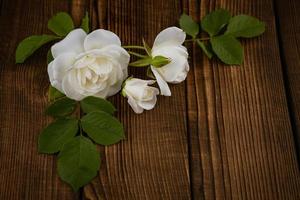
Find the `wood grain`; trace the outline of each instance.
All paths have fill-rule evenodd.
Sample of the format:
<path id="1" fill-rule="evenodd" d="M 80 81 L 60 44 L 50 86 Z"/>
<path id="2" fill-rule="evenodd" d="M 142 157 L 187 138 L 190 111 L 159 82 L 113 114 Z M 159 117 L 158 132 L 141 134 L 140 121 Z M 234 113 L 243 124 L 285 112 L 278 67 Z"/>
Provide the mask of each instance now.
<path id="1" fill-rule="evenodd" d="M 277 22 L 281 54 L 283 72 L 284 72 L 286 83 L 286 92 L 289 99 L 289 103 L 291 114 L 291 118 L 294 125 L 294 129 L 297 147 L 300 152 L 300 143 L 300 78 L 299 80 L 300 72 L 300 65 L 299 67 L 300 59 L 300 44 L 299 46 L 300 38 L 300 32 L 299 34 L 300 26 L 299 18 L 300 16 L 300 2 L 296 0 L 289 0 L 285 1 L 275 0 L 275 6 L 277 15 Z"/>
<path id="2" fill-rule="evenodd" d="M 53 14 L 62 11 L 68 11 L 69 2 L 58 0 L 52 1 L 32 0 L 29 2 L 21 0 L 13 1 L 1 1 L 0 36 L 1 47 L 0 52 L 0 110 L 1 114 L 0 119 L 0 199 L 36 199 L 41 200 L 52 199 L 78 199 L 78 193 L 73 193 L 70 187 L 60 181 L 56 171 L 56 157 L 38 154 L 37 147 L 37 141 L 39 133 L 52 119 L 46 117 L 43 112 L 47 104 L 47 97 L 46 95 L 49 83 L 47 73 L 46 56 L 47 48 L 43 48 L 33 56 L 27 60 L 25 64 L 15 65 L 15 50 L 18 43 L 24 38 L 30 35 L 35 34 L 50 33 L 47 29 L 47 21 Z"/>
<path id="3" fill-rule="evenodd" d="M 0 199 L 115 199 L 119 200 L 194 199 L 299 199 L 300 177 L 293 135 L 299 133 L 300 121 L 299 114 L 300 106 L 299 101 L 298 72 L 299 56 L 297 52 L 299 3 L 295 0 L 271 0 L 218 0 L 214 1 L 206 0 L 162 0 L 78 0 L 68 1 L 60 0 L 44 1 L 40 0 L 20 1 L 0 0 L 0 144 Z M 140 44 L 143 36 L 150 45 L 159 31 L 166 27 L 176 25 L 180 14 L 185 11 L 199 21 L 205 14 L 217 8 L 226 8 L 235 14 L 243 13 L 255 16 L 266 22 L 267 30 L 263 36 L 248 40 L 242 40 L 245 53 L 245 62 L 241 67 L 225 66 L 216 60 L 209 61 L 196 46 L 189 45 L 191 71 L 186 82 L 171 86 L 172 97 L 160 97 L 154 110 L 147 111 L 140 115 L 134 114 L 124 98 L 118 95 L 110 99 L 118 109 L 117 117 L 124 123 L 127 139 L 118 144 L 108 147 L 100 147 L 102 158 L 102 165 L 99 175 L 79 193 L 73 193 L 67 185 L 59 180 L 56 170 L 56 160 L 54 156 L 38 155 L 37 150 L 37 138 L 42 128 L 52 120 L 41 113 L 47 105 L 46 95 L 49 82 L 47 77 L 45 59 L 48 47 L 43 48 L 22 65 L 14 65 L 14 55 L 16 46 L 19 41 L 29 35 L 47 33 L 47 20 L 56 12 L 69 11 L 78 26 L 85 11 L 89 11 L 93 29 L 100 28 L 108 29 L 118 34 L 124 44 Z M 145 78 L 143 69 L 129 69 L 136 77 Z"/>
<path id="4" fill-rule="evenodd" d="M 85 199 L 190 199 L 190 190 L 188 156 L 186 118 L 185 88 L 183 83 L 171 88 L 172 92 L 172 98 L 165 97 L 159 98 L 158 103 L 155 109 L 144 113 L 140 115 L 135 114 L 123 97 L 117 96 L 112 99 L 118 109 L 118 118 L 122 121 L 125 126 L 126 134 L 127 139 L 119 144 L 105 148 L 105 157 L 100 172 L 100 177 L 84 189 Z M 96 5 L 98 16 L 97 21 L 93 24 L 99 24 L 101 28 L 106 28 L 118 34 L 124 44 L 141 44 L 143 36 L 151 45 L 156 34 L 164 27 L 175 24 L 181 12 L 180 7 L 180 2 L 176 1 L 162 1 L 146 0 L 142 2 L 135 0 L 128 0 L 126 1 L 118 0 L 116 1 L 98 1 Z M 140 69 L 132 69 L 131 71 L 136 77 L 145 78 L 145 71 Z M 157 12 L 162 9 L 166 12 Z"/>
<path id="5" fill-rule="evenodd" d="M 183 1 L 184 10 L 191 14 L 194 18 L 199 19 L 212 10 L 219 8 L 229 9 L 233 14 L 243 13 L 255 16 L 266 22 L 267 29 L 264 35 L 258 38 L 249 40 L 242 40 L 245 53 L 245 60 L 243 65 L 239 67 L 233 66 L 225 66 L 218 62 L 199 56 L 200 52 L 199 48 L 193 47 L 193 66 L 187 81 L 188 123 L 190 138 L 192 192 L 194 198 L 217 199 L 299 199 L 300 178 L 287 104 L 285 93 L 275 25 L 275 18 L 272 1 L 247 0 L 247 1 L 228 0 L 212 1 L 205 0 L 200 2 L 196 1 Z"/>

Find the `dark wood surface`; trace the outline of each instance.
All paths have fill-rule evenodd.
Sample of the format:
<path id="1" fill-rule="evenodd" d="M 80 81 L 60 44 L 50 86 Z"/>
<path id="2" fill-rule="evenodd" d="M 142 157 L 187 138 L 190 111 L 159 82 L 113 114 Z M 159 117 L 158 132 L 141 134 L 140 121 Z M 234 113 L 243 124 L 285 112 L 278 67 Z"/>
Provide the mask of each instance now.
<path id="1" fill-rule="evenodd" d="M 300 16 L 300 3 L 296 0 L 218 0 L 214 1 L 204 0 L 165 0 L 161 1 L 153 0 L 53 0 L 49 1 L 35 0 L 0 0 L 0 173 L 0 199 L 114 199 L 118 200 L 163 199 L 300 199 L 299 148 L 300 114 L 300 61 L 298 47 L 300 25 L 297 20 Z M 76 194 L 65 184 L 59 180 L 56 171 L 56 157 L 37 154 L 37 140 L 40 130 L 52 120 L 42 113 L 47 104 L 47 90 L 49 83 L 46 71 L 45 55 L 49 46 L 43 48 L 21 65 L 14 65 L 14 55 L 16 46 L 21 39 L 32 34 L 48 33 L 46 24 L 48 19 L 57 12 L 66 11 L 72 14 L 76 24 L 80 23 L 81 18 L 87 9 L 91 15 L 93 29 L 104 28 L 116 32 L 120 37 L 124 44 L 140 44 L 143 36 L 150 44 L 158 32 L 169 26 L 176 25 L 180 14 L 184 11 L 199 21 L 205 14 L 217 8 L 226 8 L 234 14 L 243 13 L 255 16 L 266 22 L 266 31 L 262 37 L 242 41 L 245 52 L 245 61 L 241 67 L 226 66 L 215 60 L 209 61 L 196 46 L 189 46 L 191 68 L 187 80 L 183 83 L 171 86 L 172 97 L 160 97 L 155 109 L 139 115 L 134 114 L 124 98 L 118 95 L 111 99 L 118 109 L 117 116 L 125 125 L 127 139 L 116 145 L 100 149 L 103 156 L 103 161 L 99 176 Z M 130 71 L 137 76 L 143 78 L 144 70 L 134 69 Z"/>

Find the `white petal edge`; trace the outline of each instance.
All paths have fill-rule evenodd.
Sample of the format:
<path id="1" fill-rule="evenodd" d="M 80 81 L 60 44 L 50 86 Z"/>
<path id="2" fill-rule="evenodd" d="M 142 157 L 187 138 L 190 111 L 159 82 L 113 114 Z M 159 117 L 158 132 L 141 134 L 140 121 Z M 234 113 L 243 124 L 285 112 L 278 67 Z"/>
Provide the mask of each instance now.
<path id="1" fill-rule="evenodd" d="M 157 82 L 159 86 L 161 95 L 167 96 L 171 96 L 171 92 L 169 87 L 167 83 L 156 70 L 152 65 L 151 68 L 151 69 L 153 73 L 156 78 Z"/>
<path id="2" fill-rule="evenodd" d="M 159 90 L 156 88 L 152 88 L 155 89 L 154 95 L 155 94 L 151 100 L 150 101 L 146 101 L 138 102 L 138 105 L 144 109 L 146 110 L 150 110 L 154 108 L 156 104 L 157 100 L 157 96 L 155 95 L 159 94 Z"/>
<path id="3" fill-rule="evenodd" d="M 136 85 L 141 86 L 141 85 L 145 86 L 147 85 L 151 85 L 155 83 L 155 80 L 144 80 L 137 78 L 131 78 L 126 80 L 126 85 L 131 86 Z"/>
<path id="4" fill-rule="evenodd" d="M 64 53 L 71 52 L 73 52 L 77 54 L 81 53 L 84 51 L 83 44 L 85 38 L 87 34 L 81 29 L 76 29 L 72 31 L 64 38 L 64 39 L 59 42 L 55 44 L 51 47 L 51 52 L 54 58 L 55 58 Z"/>
<path id="5" fill-rule="evenodd" d="M 137 104 L 137 103 L 132 97 L 128 96 L 128 103 L 131 107 L 135 113 L 140 114 L 142 113 L 144 109 Z"/>
<path id="6" fill-rule="evenodd" d="M 178 83 L 183 82 L 186 78 L 189 71 L 189 65 L 187 61 L 185 65 L 185 70 L 178 74 L 176 79 L 170 83 L 176 83 L 174 84 Z"/>
<path id="7" fill-rule="evenodd" d="M 112 96 L 118 93 L 121 89 L 122 84 L 123 82 L 122 81 L 118 81 L 115 85 L 112 86 L 111 85 L 107 94 L 107 98 L 108 97 Z"/>
<path id="8" fill-rule="evenodd" d="M 182 76 L 183 73 L 187 73 L 188 72 L 188 68 L 186 66 L 187 62 L 188 64 L 187 58 L 187 54 L 188 56 L 186 49 L 183 49 L 179 47 L 181 46 L 172 47 L 168 46 L 168 47 L 159 48 L 154 51 L 152 55 L 155 56 L 161 55 L 171 59 L 170 63 L 160 68 L 155 69 L 160 73 L 160 74 L 166 82 L 174 83 L 178 83 L 179 81 L 178 76 Z M 186 51 L 186 55 L 184 54 Z"/>
<path id="9" fill-rule="evenodd" d="M 62 82 L 62 89 L 65 95 L 70 98 L 75 100 L 78 101 L 82 100 L 82 99 L 86 96 L 82 95 L 82 90 L 80 88 L 76 79 L 76 75 L 72 73 L 76 73 L 73 71 L 66 76 L 64 78 Z"/>
<path id="10" fill-rule="evenodd" d="M 99 30 L 96 30 L 87 35 L 87 36 L 84 41 L 84 49 L 87 51 L 94 49 L 100 49 L 109 45 L 114 45 L 121 46 L 121 42 L 118 36 L 114 33 L 110 31 L 102 29 L 97 29 Z"/>
<path id="11" fill-rule="evenodd" d="M 52 72 L 53 80 L 58 80 L 56 81 L 62 82 L 62 80 L 65 75 L 65 74 L 71 67 L 74 64 L 75 60 L 76 54 L 72 53 L 65 53 L 60 55 L 51 62 L 52 64 L 50 69 L 51 69 L 54 71 Z"/>
<path id="12" fill-rule="evenodd" d="M 53 61 L 49 63 L 47 69 L 47 70 L 49 77 L 50 82 L 51 84 L 54 80 L 53 73 Z"/>
<path id="13" fill-rule="evenodd" d="M 185 32 L 179 28 L 175 27 L 169 27 L 160 32 L 155 39 L 153 45 L 153 50 L 154 50 L 159 47 L 166 46 L 178 46 L 182 44 L 185 40 L 186 36 Z"/>

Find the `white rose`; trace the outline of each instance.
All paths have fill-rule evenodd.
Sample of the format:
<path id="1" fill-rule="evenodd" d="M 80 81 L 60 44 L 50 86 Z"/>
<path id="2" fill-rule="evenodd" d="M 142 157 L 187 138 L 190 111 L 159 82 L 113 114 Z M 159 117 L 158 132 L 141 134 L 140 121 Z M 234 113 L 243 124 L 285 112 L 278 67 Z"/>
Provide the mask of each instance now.
<path id="1" fill-rule="evenodd" d="M 128 65 L 130 57 L 126 50 L 121 47 L 121 43 L 119 37 L 115 34 L 109 31 L 101 29 L 96 30 L 87 35 L 82 29 L 75 29 L 68 34 L 63 40 L 53 45 L 51 51 L 54 59 L 48 66 L 48 72 L 51 84 L 54 87 L 63 93 L 68 97 L 75 100 L 80 100 L 87 96 L 94 96 L 104 98 L 116 94 L 121 88 L 122 83 L 128 75 Z"/>
<path id="2" fill-rule="evenodd" d="M 185 80 L 189 69 L 189 65 L 187 60 L 188 56 L 187 49 L 182 45 L 185 41 L 186 35 L 184 31 L 176 27 L 170 27 L 165 29 L 158 34 L 154 42 L 151 54 L 152 54 L 152 57 L 159 56 L 163 56 L 170 59 L 171 61 L 170 63 L 162 67 L 158 68 L 151 66 L 152 71 L 155 77 L 160 88 L 161 94 L 167 96 L 171 96 L 171 92 L 167 83 L 167 82 L 172 83 L 179 83 Z"/>
<path id="3" fill-rule="evenodd" d="M 135 78 L 130 78 L 126 80 L 126 81 L 122 91 L 122 94 L 128 98 L 128 102 L 129 104 L 136 113 L 142 113 L 144 109 L 149 110 L 153 109 L 156 103 L 157 99 L 157 95 L 159 94 L 159 90 L 157 88 L 149 86 L 147 86 L 155 83 L 155 81 L 153 80 L 143 80 Z"/>

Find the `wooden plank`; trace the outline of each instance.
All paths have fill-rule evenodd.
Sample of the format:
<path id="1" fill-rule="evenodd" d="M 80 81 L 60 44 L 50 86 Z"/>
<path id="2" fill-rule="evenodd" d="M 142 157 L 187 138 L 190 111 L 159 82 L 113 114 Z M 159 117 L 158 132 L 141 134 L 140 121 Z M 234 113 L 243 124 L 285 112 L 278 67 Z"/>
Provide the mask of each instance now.
<path id="1" fill-rule="evenodd" d="M 112 99 L 118 109 L 118 118 L 124 123 L 125 127 L 127 140 L 115 145 L 106 148 L 103 151 L 104 156 L 99 179 L 93 180 L 95 181 L 84 189 L 84 196 L 88 199 L 128 199 L 132 200 L 137 199 L 190 199 L 190 190 L 188 157 L 186 116 L 185 83 L 171 86 L 172 93 L 172 97 L 163 97 L 159 98 L 158 103 L 155 109 L 144 113 L 140 115 L 135 114 L 128 105 L 126 99 L 118 95 Z M 152 0 L 146 0 L 142 3 L 138 0 L 115 0 L 113 1 L 97 1 L 97 5 L 93 4 L 94 11 L 92 15 L 97 15 L 96 21 L 94 21 L 93 26 L 98 26 L 102 28 L 107 28 L 117 33 L 120 37 L 124 44 L 141 44 L 142 36 L 150 43 L 152 43 L 157 33 L 167 27 L 176 23 L 181 12 L 179 1 L 171 0 L 158 1 Z M 145 70 L 139 69 L 131 69 L 131 72 L 137 77 L 144 78 Z"/>
<path id="2" fill-rule="evenodd" d="M 245 47 L 245 64 L 241 67 L 227 67 L 215 61 L 211 62 L 201 56 L 199 50 L 192 46 L 193 64 L 185 89 L 185 84 L 172 86 L 173 97 L 161 97 L 155 110 L 139 115 L 134 114 L 122 97 L 117 96 L 112 99 L 119 109 L 118 116 L 125 124 L 127 132 L 127 140 L 117 145 L 102 149 L 104 160 L 99 177 L 83 190 L 86 199 L 188 199 L 192 198 L 221 199 L 225 198 L 248 199 L 299 199 L 298 191 L 300 187 L 299 173 L 288 112 L 274 21 L 273 5 L 271 0 L 262 3 L 258 0 L 238 1 L 223 0 L 219 1 L 161 1 L 147 0 L 142 3 L 135 0 L 125 1 L 91 1 L 75 0 L 70 9 L 78 24 L 86 6 L 92 12 L 93 27 L 107 28 L 115 32 L 127 43 L 140 43 L 142 35 L 151 43 L 155 36 L 162 28 L 175 24 L 183 8 L 198 19 L 208 12 L 218 7 L 224 7 L 235 13 L 247 13 L 258 17 L 267 22 L 267 30 L 263 37 L 242 42 Z M 56 173 L 55 158 L 37 154 L 36 143 L 39 131 L 52 120 L 45 117 L 42 113 L 46 105 L 46 93 L 48 82 L 45 64 L 46 47 L 23 65 L 14 65 L 14 53 L 17 43 L 24 37 L 33 33 L 40 34 L 46 32 L 46 22 L 50 16 L 60 10 L 67 10 L 67 5 L 65 1 L 45 2 L 34 0 L 30 4 L 22 1 L 1 1 L 0 33 L 0 61 L 0 110 L 2 114 L 0 118 L 0 199 L 77 199 L 78 195 L 72 193 L 69 187 L 59 181 Z M 131 71 L 138 77 L 144 77 L 139 68 Z M 188 160 L 188 145 L 189 141 L 190 162 Z M 190 193 L 190 180 L 192 184 L 192 193 Z M 188 172 L 191 168 L 191 180 Z"/>
<path id="3" fill-rule="evenodd" d="M 226 8 L 235 14 L 242 13 L 253 15 L 266 22 L 267 26 L 265 34 L 261 37 L 249 40 L 242 40 L 245 52 L 245 60 L 243 65 L 239 67 L 233 66 L 225 66 L 219 62 L 211 61 L 201 56 L 199 48 L 193 47 L 193 66 L 188 78 L 187 88 L 188 118 L 188 125 L 190 132 L 191 172 L 192 196 L 196 199 L 200 198 L 211 199 L 299 199 L 300 179 L 299 172 L 285 93 L 275 25 L 275 20 L 272 1 L 249 0 L 241 1 L 219 0 L 215 1 L 204 0 L 200 1 L 183 1 L 184 10 L 198 20 L 210 11 L 219 8 Z"/>
<path id="4" fill-rule="evenodd" d="M 73 193 L 70 187 L 60 181 L 57 175 L 56 168 L 56 157 L 38 154 L 37 147 L 37 141 L 39 133 L 43 127 L 47 125 L 52 119 L 46 117 L 43 112 L 47 104 L 47 91 L 49 83 L 47 74 L 46 53 L 48 48 L 44 48 L 27 60 L 25 64 L 19 65 L 14 65 L 15 49 L 18 43 L 24 38 L 30 35 L 35 34 L 50 33 L 47 29 L 47 20 L 55 13 L 64 10 L 68 12 L 69 2 L 59 0 L 47 1 L 31 0 L 30 2 L 21 0 L 9 1 L 9 0 L 2 1 L 0 24 L 1 29 L 0 34 L 0 40 L 1 44 L 0 51 L 0 110 L 1 114 L 0 119 L 0 199 L 36 199 L 40 200 L 49 199 L 78 199 L 79 193 Z"/>
<path id="5" fill-rule="evenodd" d="M 275 7 L 278 15 L 277 22 L 280 40 L 280 44 L 282 48 L 282 55 L 283 71 L 286 78 L 287 94 L 289 99 L 289 103 L 290 107 L 291 117 L 295 125 L 294 127 L 295 137 L 297 141 L 298 152 L 299 150 L 300 146 L 300 77 L 300 65 L 299 67 L 300 59 L 299 49 L 300 35 L 299 31 L 300 29 L 300 24 L 299 20 L 300 14 L 300 2 L 296 0 L 289 0 L 285 1 L 281 0 L 275 0 Z"/>

